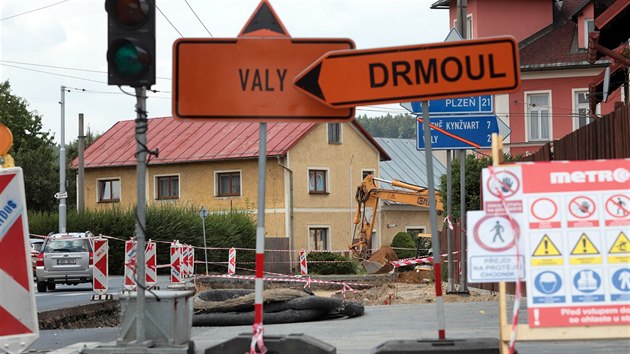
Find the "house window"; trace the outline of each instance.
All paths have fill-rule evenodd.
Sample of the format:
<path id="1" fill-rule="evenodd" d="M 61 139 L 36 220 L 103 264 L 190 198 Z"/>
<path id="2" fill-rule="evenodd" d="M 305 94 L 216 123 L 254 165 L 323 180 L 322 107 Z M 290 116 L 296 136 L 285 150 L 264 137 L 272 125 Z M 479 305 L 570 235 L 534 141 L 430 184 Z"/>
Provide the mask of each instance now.
<path id="1" fill-rule="evenodd" d="M 472 39 L 473 37 L 473 20 L 472 15 L 468 15 L 466 19 L 466 28 L 465 39 Z"/>
<path id="2" fill-rule="evenodd" d="M 328 237 L 329 229 L 324 227 L 309 227 L 309 249 L 316 250 L 329 250 Z"/>
<path id="3" fill-rule="evenodd" d="M 590 122 L 589 109 L 589 98 L 588 91 L 578 91 L 574 93 L 574 115 L 576 119 L 575 125 L 576 129 L 578 129 L 586 125 Z"/>
<path id="4" fill-rule="evenodd" d="M 320 194 L 327 193 L 327 170 L 309 170 L 309 193 L 315 194 L 322 193 Z"/>
<path id="5" fill-rule="evenodd" d="M 217 196 L 221 197 L 230 196 L 240 196 L 241 192 L 241 183 L 240 172 L 223 172 L 216 174 L 217 178 Z"/>
<path id="6" fill-rule="evenodd" d="M 550 138 L 550 123 L 549 100 L 549 93 L 542 93 L 540 94 L 533 94 L 527 95 L 527 114 L 528 136 L 528 141 L 548 141 Z"/>
<path id="7" fill-rule="evenodd" d="M 165 199 L 179 199 L 179 176 L 156 176 L 157 198 L 158 200 Z"/>
<path id="8" fill-rule="evenodd" d="M 411 235 L 414 239 L 418 237 L 418 234 L 425 234 L 426 232 L 426 228 L 422 227 L 406 227 L 406 232 Z"/>
<path id="9" fill-rule="evenodd" d="M 366 178 L 369 175 L 374 175 L 374 170 L 362 170 L 362 180 Z"/>
<path id="10" fill-rule="evenodd" d="M 328 143 L 331 144 L 341 144 L 341 124 L 339 123 L 328 123 Z"/>
<path id="11" fill-rule="evenodd" d="M 585 19 L 584 24 L 584 48 L 588 48 L 589 46 L 589 33 L 595 30 L 594 20 L 592 19 Z"/>
<path id="12" fill-rule="evenodd" d="M 102 180 L 98 180 L 98 202 L 103 203 L 120 202 L 120 179 L 104 179 Z"/>

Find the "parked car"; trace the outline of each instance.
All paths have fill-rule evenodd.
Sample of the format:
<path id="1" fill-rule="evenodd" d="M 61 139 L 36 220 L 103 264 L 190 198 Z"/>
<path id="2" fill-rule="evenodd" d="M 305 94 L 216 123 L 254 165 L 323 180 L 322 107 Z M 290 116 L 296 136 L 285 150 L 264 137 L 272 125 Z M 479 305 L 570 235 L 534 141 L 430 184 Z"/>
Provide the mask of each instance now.
<path id="1" fill-rule="evenodd" d="M 37 256 L 36 265 L 36 279 L 38 292 L 54 291 L 57 283 L 61 283 L 71 285 L 92 282 L 93 270 L 93 251 L 91 238 L 94 235 L 88 231 L 81 233 L 61 233 L 49 235 L 44 241 L 41 251 Z"/>
<path id="2" fill-rule="evenodd" d="M 36 265 L 37 257 L 41 251 L 43 243 L 44 243 L 44 239 L 35 239 L 31 238 L 30 241 L 31 262 L 33 271 L 33 274 L 35 274 Z"/>

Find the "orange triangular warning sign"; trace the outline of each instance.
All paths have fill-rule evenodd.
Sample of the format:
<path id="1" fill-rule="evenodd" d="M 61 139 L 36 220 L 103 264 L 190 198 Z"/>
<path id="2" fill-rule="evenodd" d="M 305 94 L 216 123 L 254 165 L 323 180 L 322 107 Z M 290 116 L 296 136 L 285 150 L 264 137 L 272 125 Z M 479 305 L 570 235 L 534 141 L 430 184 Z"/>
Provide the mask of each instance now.
<path id="1" fill-rule="evenodd" d="M 238 37 L 249 37 L 253 36 L 266 37 L 290 37 L 286 29 L 267 0 L 261 0 L 257 8 L 251 16 L 244 27 L 241 31 Z"/>
<path id="2" fill-rule="evenodd" d="M 578 240 L 576 244 L 571 253 L 571 255 L 588 255 L 599 254 L 599 251 L 585 233 L 583 233 Z"/>
<path id="3" fill-rule="evenodd" d="M 627 237 L 623 231 L 621 232 L 620 232 L 609 251 L 609 253 L 630 253 L 630 239 Z"/>
<path id="4" fill-rule="evenodd" d="M 559 249 L 555 245 L 547 234 L 545 234 L 534 251 L 532 256 L 561 256 Z"/>

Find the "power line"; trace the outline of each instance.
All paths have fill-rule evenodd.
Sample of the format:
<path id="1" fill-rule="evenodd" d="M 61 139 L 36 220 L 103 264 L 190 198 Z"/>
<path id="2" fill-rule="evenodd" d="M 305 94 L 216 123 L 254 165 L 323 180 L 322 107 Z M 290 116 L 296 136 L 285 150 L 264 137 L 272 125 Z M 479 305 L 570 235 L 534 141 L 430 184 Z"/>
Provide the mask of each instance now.
<path id="1" fill-rule="evenodd" d="M 32 71 L 46 74 L 53 75 L 70 78 L 81 80 L 94 82 L 102 84 L 107 84 L 103 81 L 101 81 L 90 79 L 74 76 L 55 73 L 34 69 L 17 66 L 3 63 L 0 63 L 0 65 L 11 67 L 24 70 Z"/>
<path id="2" fill-rule="evenodd" d="M 185 2 L 204 28 L 210 36 L 210 37 L 214 37 L 199 17 L 196 13 L 192 7 L 189 3 L 188 0 L 184 0 Z"/>
<path id="3" fill-rule="evenodd" d="M 158 10 L 167 21 L 175 30 L 180 36 L 181 37 L 183 37 L 182 33 L 178 30 L 175 26 L 162 11 L 156 4 L 156 7 Z"/>
<path id="4" fill-rule="evenodd" d="M 97 73 L 102 73 L 107 74 L 107 72 L 105 71 L 88 69 L 84 69 L 68 67 L 57 66 L 41 64 L 24 62 L 17 61 L 1 60 L 0 58 L 0 65 L 5 65 L 1 63 L 6 63 L 24 65 L 40 67 L 44 67 L 57 69 L 68 70 L 88 72 Z M 169 77 L 155 77 L 157 78 L 167 80 L 171 80 L 171 78 Z"/>
<path id="5" fill-rule="evenodd" d="M 16 17 L 30 13 L 47 8 L 63 3 L 69 1 L 67 0 L 62 0 L 62 1 L 52 4 L 25 12 L 17 14 L 7 17 L 0 19 L 0 21 L 2 21 Z"/>

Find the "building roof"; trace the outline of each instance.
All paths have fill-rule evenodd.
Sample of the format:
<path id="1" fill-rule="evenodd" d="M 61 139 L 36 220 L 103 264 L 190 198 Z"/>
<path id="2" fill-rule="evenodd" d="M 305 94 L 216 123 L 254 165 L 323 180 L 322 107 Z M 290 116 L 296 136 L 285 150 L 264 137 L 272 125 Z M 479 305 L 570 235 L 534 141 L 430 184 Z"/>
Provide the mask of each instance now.
<path id="1" fill-rule="evenodd" d="M 397 180 L 424 187 L 428 186 L 425 152 L 417 150 L 417 145 L 415 139 L 375 138 L 379 145 L 383 147 L 391 157 L 391 161 L 382 161 L 379 163 L 380 175 L 378 177 L 389 180 Z M 446 168 L 434 155 L 433 162 L 434 182 L 436 186 L 436 190 L 439 189 L 440 177 L 446 173 Z"/>
<path id="2" fill-rule="evenodd" d="M 158 156 L 150 156 L 149 165 L 257 158 L 259 153 L 259 123 L 212 121 L 191 121 L 177 120 L 171 117 L 148 118 L 147 145 L 149 149 L 159 151 Z M 84 168 L 123 166 L 136 166 L 135 154 L 137 149 L 135 135 L 136 124 L 133 119 L 118 122 L 100 137 L 84 152 Z M 317 123 L 305 122 L 296 123 L 267 123 L 267 156 L 284 156 L 290 149 L 313 129 Z M 381 159 L 389 159 L 389 155 L 383 150 L 369 133 L 353 119 L 352 123 L 380 153 Z M 73 168 L 79 164 L 76 158 L 73 162 Z"/>

